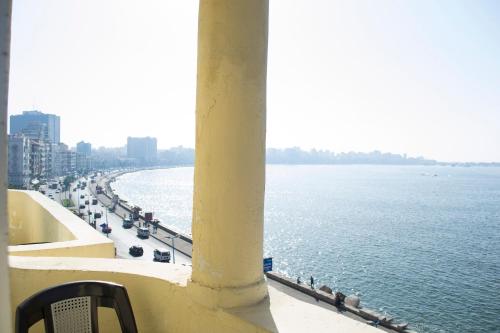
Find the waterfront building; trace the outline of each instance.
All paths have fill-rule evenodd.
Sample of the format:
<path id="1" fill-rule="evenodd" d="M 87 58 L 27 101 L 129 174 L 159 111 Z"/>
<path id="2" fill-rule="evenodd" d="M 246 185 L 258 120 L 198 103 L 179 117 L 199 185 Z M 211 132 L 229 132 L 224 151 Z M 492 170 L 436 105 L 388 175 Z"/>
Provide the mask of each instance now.
<path id="1" fill-rule="evenodd" d="M 49 142 L 48 131 L 48 127 L 46 123 L 38 122 L 29 122 L 26 126 L 21 129 L 19 133 L 24 135 L 30 139 L 33 140 L 41 141 L 45 142 Z"/>
<path id="2" fill-rule="evenodd" d="M 50 167 L 50 145 L 46 141 L 40 140 L 36 140 L 30 139 L 30 148 L 31 146 L 30 155 L 30 172 L 32 179 L 44 180 L 49 177 Z"/>
<path id="3" fill-rule="evenodd" d="M 84 173 L 88 172 L 91 168 L 92 163 L 91 162 L 91 154 L 92 152 L 91 145 L 92 144 L 81 141 L 77 143 L 76 148 L 76 170 L 81 173 Z"/>
<path id="4" fill-rule="evenodd" d="M 30 180 L 30 155 L 31 149 L 30 144 L 30 140 L 22 134 L 8 135 L 8 181 L 9 185 L 20 188 L 27 188 Z"/>
<path id="5" fill-rule="evenodd" d="M 52 143 L 48 143 L 47 165 L 48 167 L 49 172 L 48 173 L 50 178 L 58 176 L 57 169 L 58 171 L 58 157 L 59 147 L 62 143 L 56 144 Z"/>
<path id="6" fill-rule="evenodd" d="M 52 114 L 46 114 L 36 110 L 32 111 L 25 111 L 19 115 L 10 115 L 10 134 L 22 133 L 26 134 L 30 138 L 40 140 L 48 140 L 53 143 L 60 143 L 60 117 Z"/>
<path id="7" fill-rule="evenodd" d="M 73 174 L 77 171 L 77 154 L 75 151 L 71 151 L 66 145 L 62 144 L 59 146 L 59 150 L 57 154 L 58 161 L 56 163 L 58 167 L 57 171 L 57 175 L 62 176 L 66 175 Z"/>
<path id="8" fill-rule="evenodd" d="M 8 152 L 8 164 L 9 184 L 18 187 L 27 188 L 31 179 L 43 180 L 48 179 L 52 174 L 53 170 L 52 159 L 53 159 L 51 145 L 44 141 L 31 139 L 23 134 L 9 135 L 8 140 L 9 147 Z"/>
<path id="9" fill-rule="evenodd" d="M 75 165 L 76 171 L 80 173 L 84 173 L 88 172 L 91 168 L 91 158 L 89 155 L 77 151 L 75 154 L 76 163 Z"/>
<path id="10" fill-rule="evenodd" d="M 140 164 L 149 165 L 155 163 L 157 159 L 157 139 L 153 137 L 127 137 L 127 157 L 135 159 Z"/>
<path id="11" fill-rule="evenodd" d="M 81 154 L 85 156 L 91 156 L 91 144 L 83 141 L 81 141 L 77 143 L 76 148 L 76 152 Z"/>

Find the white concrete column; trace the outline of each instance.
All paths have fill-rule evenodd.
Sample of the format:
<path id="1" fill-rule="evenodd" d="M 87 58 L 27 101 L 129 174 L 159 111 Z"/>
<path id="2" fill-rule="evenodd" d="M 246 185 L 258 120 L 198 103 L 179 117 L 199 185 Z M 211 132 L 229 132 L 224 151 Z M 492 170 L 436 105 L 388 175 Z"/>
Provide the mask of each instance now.
<path id="1" fill-rule="evenodd" d="M 189 288 L 194 299 L 211 307 L 234 307 L 257 303 L 267 296 L 267 287 L 263 274 L 263 219 L 265 176 L 266 88 L 268 23 L 268 0 L 201 0 L 199 14 L 197 97 L 196 116 L 196 149 L 192 230 L 193 236 L 193 272 Z"/>
<path id="2" fill-rule="evenodd" d="M 8 186 L 7 169 L 7 149 L 8 145 L 7 136 L 7 117 L 8 97 L 10 50 L 10 40 L 11 22 L 12 4 L 11 0 L 0 0 L 0 332 L 12 332 L 11 319 L 10 294 L 7 251 L 8 241 L 7 200 L 7 190 Z"/>

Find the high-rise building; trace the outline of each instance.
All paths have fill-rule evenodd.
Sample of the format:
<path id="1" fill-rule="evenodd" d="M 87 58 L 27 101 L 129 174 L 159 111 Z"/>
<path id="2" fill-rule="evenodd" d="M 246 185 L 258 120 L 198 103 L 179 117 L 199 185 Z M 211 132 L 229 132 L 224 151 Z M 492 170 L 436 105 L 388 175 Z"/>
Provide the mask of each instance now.
<path id="1" fill-rule="evenodd" d="M 139 163 L 146 164 L 151 164 L 156 162 L 157 156 L 157 139 L 153 137 L 128 137 L 127 142 L 127 157 L 136 159 Z"/>
<path id="2" fill-rule="evenodd" d="M 56 147 L 57 151 L 55 157 L 56 159 L 54 164 L 55 166 L 55 174 L 62 176 L 72 174 L 76 171 L 77 155 L 78 154 L 74 151 L 69 150 L 67 145 L 61 143 Z"/>
<path id="3" fill-rule="evenodd" d="M 30 179 L 30 161 L 31 151 L 30 140 L 23 135 L 8 135 L 8 179 L 9 185 L 26 188 L 28 186 Z"/>
<path id="4" fill-rule="evenodd" d="M 23 111 L 23 113 L 19 115 L 10 115 L 10 134 L 22 133 L 31 139 L 40 140 L 46 140 L 58 144 L 60 141 L 60 117 L 52 114 L 46 114 L 36 110 L 32 111 Z"/>
<path id="5" fill-rule="evenodd" d="M 76 148 L 76 152 L 86 156 L 90 156 L 91 154 L 91 144 L 83 141 L 81 141 L 77 143 Z"/>
<path id="6" fill-rule="evenodd" d="M 84 173 L 88 172 L 91 168 L 92 163 L 91 162 L 91 157 L 83 153 L 76 152 L 76 170 L 80 173 Z"/>
<path id="7" fill-rule="evenodd" d="M 30 139 L 30 172 L 31 178 L 35 178 L 39 180 L 44 180 L 50 177 L 51 164 L 50 166 L 50 145 L 46 141 Z"/>
<path id="8" fill-rule="evenodd" d="M 30 139 L 24 134 L 9 135 L 8 162 L 8 166 L 9 184 L 21 187 L 27 187 L 31 179 L 42 180 L 48 179 L 52 174 L 52 169 L 51 148 L 47 141 Z"/>

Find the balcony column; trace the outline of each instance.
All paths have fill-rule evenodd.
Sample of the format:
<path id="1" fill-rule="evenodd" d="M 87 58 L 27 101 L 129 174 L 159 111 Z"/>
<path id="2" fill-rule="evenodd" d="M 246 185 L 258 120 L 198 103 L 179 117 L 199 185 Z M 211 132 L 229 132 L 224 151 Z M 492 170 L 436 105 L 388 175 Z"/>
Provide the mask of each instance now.
<path id="1" fill-rule="evenodd" d="M 206 306 L 227 308 L 255 304 L 267 296 L 267 286 L 263 274 L 263 216 L 265 181 L 266 84 L 268 24 L 268 0 L 201 0 L 199 11 L 197 94 L 196 117 L 196 148 L 192 231 L 193 235 L 193 270 L 189 288 L 192 298 Z"/>
<path id="2" fill-rule="evenodd" d="M 7 149 L 8 145 L 7 136 L 7 117 L 8 97 L 9 75 L 10 49 L 10 40 L 11 22 L 12 4 L 11 0 L 2 0 L 0 3 L 0 332 L 12 332 L 11 322 L 10 293 L 8 263 L 7 251 L 8 241 L 7 200 L 7 190 L 8 186 L 7 169 Z"/>

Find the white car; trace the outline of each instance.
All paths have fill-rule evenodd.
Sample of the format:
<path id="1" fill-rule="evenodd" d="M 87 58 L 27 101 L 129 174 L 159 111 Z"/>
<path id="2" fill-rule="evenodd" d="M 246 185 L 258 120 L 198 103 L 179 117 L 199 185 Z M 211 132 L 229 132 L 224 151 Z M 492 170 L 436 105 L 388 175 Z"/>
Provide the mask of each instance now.
<path id="1" fill-rule="evenodd" d="M 164 248 L 158 248 L 154 250 L 154 261 L 164 262 L 169 263 L 170 261 L 170 251 Z"/>

